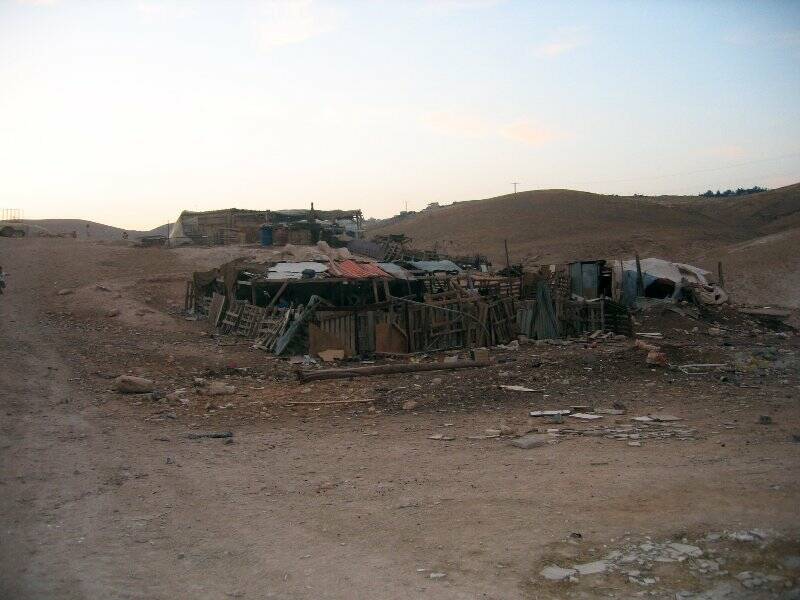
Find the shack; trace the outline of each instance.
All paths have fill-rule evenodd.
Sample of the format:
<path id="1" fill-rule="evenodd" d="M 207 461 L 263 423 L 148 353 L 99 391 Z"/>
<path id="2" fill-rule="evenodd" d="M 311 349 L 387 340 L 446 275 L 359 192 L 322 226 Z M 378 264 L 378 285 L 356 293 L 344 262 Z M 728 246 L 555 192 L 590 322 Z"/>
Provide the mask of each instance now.
<path id="1" fill-rule="evenodd" d="M 257 243 L 260 238 L 260 229 L 265 220 L 265 211 L 230 208 L 218 210 L 198 212 L 190 211 L 183 211 L 169 231 L 170 245 L 190 244 L 207 245 L 222 245 L 252 243 Z"/>
<path id="2" fill-rule="evenodd" d="M 311 209 L 266 211 L 261 237 L 263 245 L 283 246 L 287 244 L 308 245 L 323 241 L 334 247 L 345 247 L 349 242 L 360 239 L 362 233 L 363 217 L 360 210 L 335 210 L 323 211 L 315 210 L 312 203 Z"/>

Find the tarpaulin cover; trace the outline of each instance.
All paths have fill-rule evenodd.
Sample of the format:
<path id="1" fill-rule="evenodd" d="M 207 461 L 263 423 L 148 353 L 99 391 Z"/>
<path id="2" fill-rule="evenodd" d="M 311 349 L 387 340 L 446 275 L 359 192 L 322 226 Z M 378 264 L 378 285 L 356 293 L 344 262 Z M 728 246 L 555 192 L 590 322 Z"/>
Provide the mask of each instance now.
<path id="1" fill-rule="evenodd" d="M 402 267 L 393 263 L 389 263 L 381 262 L 382 263 L 377 263 L 380 268 L 388 273 L 397 279 L 409 280 L 413 279 L 413 275 L 406 270 Z"/>
<path id="2" fill-rule="evenodd" d="M 463 270 L 450 260 L 438 260 L 434 261 L 410 261 L 410 263 L 414 268 L 429 272 L 460 272 Z"/>
<path id="3" fill-rule="evenodd" d="M 696 283 L 708 287 L 708 281 L 706 277 L 711 272 L 694 266 L 682 263 L 676 263 L 656 258 L 648 258 L 640 260 L 644 289 L 657 280 L 662 279 L 671 281 L 676 285 L 672 298 L 678 299 L 682 297 L 683 293 L 684 282 L 690 284 Z M 625 304 L 631 306 L 635 303 L 637 295 L 636 285 L 637 273 L 636 260 L 623 261 L 623 297 Z"/>
<path id="4" fill-rule="evenodd" d="M 308 270 L 312 270 L 316 273 L 328 272 L 328 266 L 319 262 L 282 262 L 270 267 L 266 277 L 269 279 L 301 279 L 303 271 Z"/>

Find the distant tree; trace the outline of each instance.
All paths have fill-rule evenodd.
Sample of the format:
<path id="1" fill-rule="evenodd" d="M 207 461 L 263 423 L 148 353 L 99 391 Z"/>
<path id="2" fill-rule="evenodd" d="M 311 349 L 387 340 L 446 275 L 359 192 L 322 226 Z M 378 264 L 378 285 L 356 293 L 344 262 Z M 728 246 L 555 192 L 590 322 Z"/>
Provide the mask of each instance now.
<path id="1" fill-rule="evenodd" d="M 768 191 L 768 189 L 759 186 L 755 186 L 751 188 L 738 188 L 735 190 L 728 189 L 723 192 L 718 189 L 715 193 L 711 189 L 697 195 L 701 197 L 725 197 L 740 196 L 763 192 Z"/>

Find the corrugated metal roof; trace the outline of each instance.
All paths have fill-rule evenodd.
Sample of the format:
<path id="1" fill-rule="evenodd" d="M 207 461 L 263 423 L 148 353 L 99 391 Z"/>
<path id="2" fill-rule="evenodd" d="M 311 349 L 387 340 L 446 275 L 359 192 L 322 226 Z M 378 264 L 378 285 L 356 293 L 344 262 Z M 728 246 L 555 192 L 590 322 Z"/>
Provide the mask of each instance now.
<path id="1" fill-rule="evenodd" d="M 388 273 L 392 276 L 398 279 L 410 280 L 414 278 L 412 274 L 402 267 L 393 263 L 389 263 L 381 262 L 382 263 L 377 263 L 379 267 Z"/>
<path id="2" fill-rule="evenodd" d="M 353 260 L 342 260 L 335 263 L 342 276 L 349 279 L 382 278 L 387 278 L 391 276 L 374 263 L 360 263 Z"/>
<path id="3" fill-rule="evenodd" d="M 328 267 L 318 262 L 306 261 L 308 262 L 286 262 L 278 263 L 268 269 L 267 279 L 273 279 L 277 280 L 286 279 L 301 279 L 303 271 L 309 269 L 314 271 L 318 274 L 328 271 Z"/>
<path id="4" fill-rule="evenodd" d="M 460 272 L 463 270 L 450 260 L 438 260 L 434 261 L 411 261 L 410 264 L 414 267 L 429 272 Z"/>

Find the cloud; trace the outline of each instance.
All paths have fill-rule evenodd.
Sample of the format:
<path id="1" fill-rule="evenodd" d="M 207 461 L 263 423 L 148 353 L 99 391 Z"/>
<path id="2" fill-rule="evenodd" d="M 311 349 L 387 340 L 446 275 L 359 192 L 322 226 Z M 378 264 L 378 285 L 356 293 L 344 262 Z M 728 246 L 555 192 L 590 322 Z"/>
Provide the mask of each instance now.
<path id="1" fill-rule="evenodd" d="M 492 126 L 479 116 L 471 114 L 448 111 L 440 111 L 427 114 L 423 116 L 423 121 L 434 130 L 440 133 L 460 137 L 483 137 L 489 134 L 492 130 Z"/>
<path id="2" fill-rule="evenodd" d="M 523 120 L 507 125 L 501 129 L 501 133 L 504 137 L 530 145 L 540 145 L 554 140 L 557 136 L 551 131 L 543 128 L 528 120 Z"/>
<path id="3" fill-rule="evenodd" d="M 137 12 L 149 19 L 155 20 L 164 19 L 174 19 L 187 17 L 192 11 L 187 0 L 140 0 L 135 7 Z"/>
<path id="4" fill-rule="evenodd" d="M 321 4 L 312 0 L 269 0 L 261 4 L 261 15 L 256 25 L 260 45 L 266 49 L 303 42 L 333 30 L 338 26 L 340 19 L 340 12 L 332 6 Z"/>
<path id="5" fill-rule="evenodd" d="M 36 6 L 45 6 L 57 4 L 58 0 L 16 0 L 17 3 L 20 4 Z"/>
<path id="6" fill-rule="evenodd" d="M 440 14 L 446 14 L 463 11 L 490 8 L 506 0 L 423 0 L 421 7 L 424 12 Z"/>
<path id="7" fill-rule="evenodd" d="M 723 145 L 711 147 L 706 150 L 705 154 L 715 157 L 729 159 L 741 159 L 747 156 L 746 150 L 741 146 L 733 144 L 726 145 Z"/>
<path id="8" fill-rule="evenodd" d="M 535 54 L 542 58 L 554 58 L 574 50 L 587 44 L 589 40 L 584 28 L 571 28 L 573 29 L 563 30 L 556 34 L 544 43 L 535 48 Z"/>
<path id="9" fill-rule="evenodd" d="M 428 127 L 441 134 L 449 136 L 465 138 L 502 138 L 534 146 L 542 145 L 562 137 L 552 130 L 541 126 L 531 119 L 521 119 L 510 123 L 490 120 L 472 113 L 456 111 L 437 111 L 423 115 L 422 120 Z"/>

